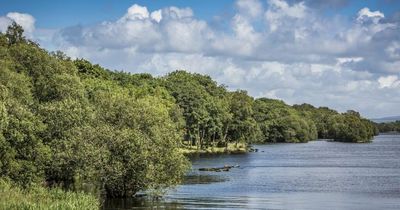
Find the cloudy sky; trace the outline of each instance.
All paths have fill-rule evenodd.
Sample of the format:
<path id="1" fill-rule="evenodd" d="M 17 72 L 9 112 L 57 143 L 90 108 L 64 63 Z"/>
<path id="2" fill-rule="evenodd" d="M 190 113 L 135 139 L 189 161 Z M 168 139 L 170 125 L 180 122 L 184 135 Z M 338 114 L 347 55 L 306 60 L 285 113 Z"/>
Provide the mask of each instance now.
<path id="1" fill-rule="evenodd" d="M 163 75 L 173 70 L 180 69 L 206 74 L 233 90 L 238 89 L 246 89 L 253 97 L 265 97 L 281 99 L 290 104 L 301 103 L 309 103 L 318 106 L 328 106 L 341 111 L 352 109 L 358 110 L 365 116 L 371 118 L 400 115 L 400 1 L 392 0 L 369 1 L 331 0 L 320 1 L 314 0 L 269 0 L 169 1 L 112 1 L 108 0 L 92 1 L 56 1 L 0 0 L 0 31 L 4 31 L 13 20 L 25 28 L 26 36 L 36 41 L 43 47 L 49 50 L 61 50 L 73 58 L 82 57 L 111 69 L 133 72 L 148 72 L 154 75 Z"/>

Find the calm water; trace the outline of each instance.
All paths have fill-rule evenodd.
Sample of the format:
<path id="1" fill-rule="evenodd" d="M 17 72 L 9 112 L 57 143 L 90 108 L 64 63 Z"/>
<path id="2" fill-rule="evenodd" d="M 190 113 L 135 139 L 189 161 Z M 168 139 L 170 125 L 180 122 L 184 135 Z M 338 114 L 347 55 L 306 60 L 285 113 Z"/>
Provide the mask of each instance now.
<path id="1" fill-rule="evenodd" d="M 149 208 L 188 209 L 361 209 L 400 209 L 400 135 L 380 135 L 374 139 L 373 143 L 365 144 L 356 144 L 320 141 L 315 141 L 303 144 L 289 144 L 255 145 L 259 152 L 239 155 L 224 155 L 194 158 L 192 159 L 193 168 L 185 184 L 168 193 L 163 201 L 153 202 L 146 200 L 131 199 L 127 200 L 108 200 L 105 204 L 105 209 L 145 209 Z M 220 167 L 226 164 L 233 165 L 238 164 L 241 168 L 234 168 L 227 172 L 200 172 L 197 168 L 206 167 Z"/>

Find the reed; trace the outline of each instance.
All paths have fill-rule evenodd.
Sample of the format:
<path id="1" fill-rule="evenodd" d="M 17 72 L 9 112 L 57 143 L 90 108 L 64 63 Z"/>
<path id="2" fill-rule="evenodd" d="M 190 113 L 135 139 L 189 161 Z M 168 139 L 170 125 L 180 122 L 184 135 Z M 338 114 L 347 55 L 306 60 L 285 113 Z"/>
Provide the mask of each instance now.
<path id="1" fill-rule="evenodd" d="M 19 210 L 48 210 L 52 209 L 65 210 L 73 210 L 77 209 L 88 210 L 97 210 L 100 208 L 100 204 L 99 199 L 92 195 L 81 192 L 77 192 L 65 191 L 59 188 L 48 188 L 37 186 L 30 187 L 29 189 L 23 189 L 19 187 L 14 185 L 6 180 L 0 180 L 0 209 Z"/>

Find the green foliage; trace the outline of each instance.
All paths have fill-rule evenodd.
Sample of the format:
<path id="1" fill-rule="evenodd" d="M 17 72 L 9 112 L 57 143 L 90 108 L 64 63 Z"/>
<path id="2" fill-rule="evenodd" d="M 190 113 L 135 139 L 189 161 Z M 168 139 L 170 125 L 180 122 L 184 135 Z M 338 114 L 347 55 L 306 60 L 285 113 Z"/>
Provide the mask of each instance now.
<path id="1" fill-rule="evenodd" d="M 378 130 L 377 132 L 385 133 L 390 132 L 400 132 L 400 121 L 396 121 L 394 122 L 377 123 L 376 125 Z"/>
<path id="2" fill-rule="evenodd" d="M 257 128 L 257 123 L 253 117 L 253 98 L 247 95 L 247 91 L 236 91 L 230 94 L 230 111 L 232 114 L 232 119 L 230 123 L 229 128 L 228 137 L 234 141 L 238 142 L 239 141 L 249 142 L 253 141 L 257 138 L 259 134 Z"/>
<path id="3" fill-rule="evenodd" d="M 306 142 L 317 138 L 317 132 L 316 127 L 313 121 L 306 116 L 302 116 L 294 109 L 283 102 L 278 100 L 268 99 L 264 98 L 260 98 L 255 101 L 254 110 L 255 108 L 255 118 L 262 133 L 262 138 L 259 140 L 262 142 Z"/>
<path id="4" fill-rule="evenodd" d="M 130 196 L 141 190 L 158 190 L 177 185 L 188 168 L 188 161 L 178 150 L 181 143 L 183 122 L 181 112 L 174 99 L 165 88 L 156 85 L 157 80 L 148 75 L 133 75 L 109 71 L 84 60 L 73 61 L 61 52 L 48 53 L 36 44 L 24 39 L 19 26 L 14 24 L 9 29 L 6 35 L 0 33 L 0 117 L 0 177 L 5 177 L 25 188 L 40 183 L 77 189 L 84 184 L 88 184 L 106 192 L 108 196 Z"/>
<path id="5" fill-rule="evenodd" d="M 15 22 L 13 22 L 8 28 L 6 32 L 6 38 L 7 38 L 10 45 L 19 43 L 20 42 L 25 41 L 25 37 L 24 39 L 23 34 L 24 31 L 22 27 Z"/>
<path id="6" fill-rule="evenodd" d="M 51 210 L 55 209 L 64 210 L 96 210 L 100 208 L 100 204 L 99 200 L 95 197 L 91 195 L 86 194 L 82 192 L 76 192 L 64 191 L 58 188 L 47 189 L 43 187 L 36 186 L 32 186 L 26 189 L 23 189 L 13 184 L 9 181 L 0 178 L 0 209 L 15 210 L 27 209 L 32 210 Z"/>
<path id="7" fill-rule="evenodd" d="M 104 69 L 98 65 L 94 65 L 92 64 L 88 61 L 84 59 L 77 59 L 73 61 L 73 62 L 76 67 L 77 68 L 80 75 L 85 78 L 95 78 L 106 79 L 110 79 L 110 75 L 112 73 Z"/>
<path id="8" fill-rule="evenodd" d="M 108 195 L 113 196 L 129 196 L 140 190 L 151 189 L 158 189 L 177 184 L 184 174 L 187 168 L 188 163 L 181 153 L 178 152 L 178 148 L 182 134 L 179 131 L 179 123 L 177 123 L 171 118 L 171 114 L 176 105 L 173 103 L 172 98 L 165 99 L 157 95 L 136 97 L 137 89 L 129 89 L 120 87 L 113 82 L 110 82 L 105 86 L 97 81 L 91 80 L 91 102 L 95 105 L 96 128 L 90 136 L 86 136 L 85 132 L 81 132 L 88 141 L 92 141 L 96 145 L 102 145 L 99 149 L 104 150 L 103 160 L 99 163 L 97 159 L 90 160 L 97 162 L 95 165 L 100 168 L 96 177 L 102 179 L 103 183 Z M 87 164 L 89 167 L 94 164 Z M 162 95 L 162 90 L 158 93 Z"/>
<path id="9" fill-rule="evenodd" d="M 362 118 L 358 112 L 350 110 L 345 113 L 341 114 L 335 111 L 325 107 L 316 108 L 308 104 L 304 104 L 300 105 L 294 105 L 295 108 L 315 122 L 318 132 L 318 138 L 333 139 L 337 141 L 352 142 L 367 142 L 371 141 L 372 137 L 377 134 L 375 125 L 369 120 Z"/>
<path id="10" fill-rule="evenodd" d="M 320 138 L 325 139 L 330 138 L 329 133 L 330 127 L 331 125 L 329 121 L 332 116 L 340 114 L 336 111 L 330 109 L 326 107 L 321 107 L 317 108 L 309 104 L 302 104 L 300 105 L 294 105 L 293 107 L 297 110 L 304 116 L 305 116 L 309 119 L 310 119 L 315 123 L 318 133 L 318 138 Z"/>
<path id="11" fill-rule="evenodd" d="M 177 104 L 182 110 L 185 121 L 185 140 L 191 144 L 189 145 L 197 145 L 198 149 L 206 145 L 214 144 L 218 141 L 226 141 L 228 128 L 232 115 L 229 111 L 230 111 L 229 95 L 223 86 L 218 86 L 210 77 L 197 74 L 193 74 L 183 71 L 177 71 L 169 74 L 163 79 L 163 84 L 175 99 Z"/>
<path id="12" fill-rule="evenodd" d="M 375 128 L 372 122 L 368 120 L 364 119 L 360 117 L 359 113 L 352 111 L 348 111 L 348 112 L 332 117 L 330 123 L 332 125 L 329 132 L 329 136 L 334 139 L 347 142 L 369 142 L 375 134 Z"/>
<path id="13" fill-rule="evenodd" d="M 316 108 L 307 104 L 290 106 L 281 101 L 263 98 L 255 100 L 244 91 L 228 91 L 225 86 L 219 85 L 208 76 L 181 71 L 176 71 L 158 79 L 149 74 L 134 74 L 107 70 L 84 59 L 71 60 L 62 52 L 49 53 L 36 44 L 23 38 L 23 29 L 15 23 L 4 34 L 0 34 L 0 178 L 8 179 L 17 184 L 15 197 L 28 196 L 28 200 L 37 198 L 29 195 L 32 191 L 21 192 L 18 188 L 28 189 L 41 183 L 78 189 L 82 186 L 90 185 L 105 192 L 109 196 L 127 197 L 143 190 L 158 192 L 178 184 L 190 164 L 181 152 L 188 148 L 206 149 L 220 147 L 215 151 L 229 151 L 230 147 L 245 149 L 245 143 L 258 142 L 306 142 L 317 138 L 329 138 L 342 141 L 357 142 L 369 141 L 376 132 L 375 126 L 356 112 L 350 111 L 342 114 L 324 107 Z M 64 197 L 60 201 L 50 198 L 44 202 L 62 202 L 53 207 L 64 209 Z M 18 204 L 10 203 L 16 207 L 29 208 L 27 203 Z M 63 196 L 63 192 L 51 191 L 53 193 Z M 66 193 L 73 198 L 77 195 Z"/>
<path id="14" fill-rule="evenodd" d="M 84 141 L 84 139 L 77 138 L 76 131 L 81 129 L 81 127 L 87 127 L 93 119 L 92 112 L 87 102 L 74 99 L 66 99 L 60 101 L 41 103 L 38 111 L 47 126 L 41 135 L 43 142 L 51 148 L 51 159 L 47 162 L 46 173 L 46 179 L 49 181 L 59 183 L 66 185 L 73 183 L 76 171 L 82 168 L 82 161 L 79 161 L 82 157 L 76 154 L 82 149 L 81 145 Z"/>
<path id="15" fill-rule="evenodd" d="M 0 177 L 9 177 L 16 182 L 23 186 L 27 186 L 32 183 L 40 182 L 43 177 L 43 169 L 44 163 L 48 154 L 48 149 L 38 136 L 39 132 L 43 130 L 44 126 L 41 122 L 38 116 L 33 113 L 33 99 L 29 91 L 29 79 L 24 75 L 16 73 L 8 69 L 7 64 L 3 63 L 0 67 L 0 113 L 1 117 L 0 124 Z"/>

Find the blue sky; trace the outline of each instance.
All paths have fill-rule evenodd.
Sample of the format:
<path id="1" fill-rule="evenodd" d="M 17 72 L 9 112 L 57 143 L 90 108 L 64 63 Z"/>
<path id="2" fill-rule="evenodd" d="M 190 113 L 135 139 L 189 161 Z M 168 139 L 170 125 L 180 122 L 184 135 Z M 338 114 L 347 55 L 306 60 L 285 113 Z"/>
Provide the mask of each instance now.
<path id="1" fill-rule="evenodd" d="M 120 15 L 125 12 L 128 7 L 134 4 L 144 5 L 150 10 L 155 10 L 173 5 L 179 7 L 191 7 L 196 17 L 207 20 L 212 20 L 214 16 L 224 14 L 233 15 L 235 1 L 231 0 L 156 0 L 152 1 L 146 0 L 123 0 L 119 1 L 105 0 L 73 0 L 65 1 L 43 0 L 36 1 L 28 0 L 0 0 L 0 14 L 4 15 L 11 11 L 15 11 L 32 14 L 37 20 L 37 27 L 52 28 L 59 28 L 79 24 L 92 24 L 98 22 L 117 19 Z M 399 10 L 400 2 L 395 0 L 390 1 L 386 0 L 364 0 L 342 1 L 332 1 L 334 6 L 328 6 L 331 10 L 324 8 L 323 12 L 327 14 L 340 14 L 345 16 L 352 17 L 359 10 L 364 7 L 368 7 L 372 10 L 379 10 L 387 15 L 391 15 L 395 12 Z"/>
<path id="2" fill-rule="evenodd" d="M 131 72 L 148 72 L 159 77 L 178 68 L 209 75 L 232 90 L 245 89 L 253 96 L 281 99 L 290 104 L 308 103 L 318 106 L 328 106 L 341 111 L 354 109 L 371 118 L 400 115 L 400 21 L 400 1 L 396 0 L 302 0 L 201 0 L 114 1 L 107 0 L 87 1 L 56 1 L 0 0 L 0 31 L 5 31 L 10 22 L 15 21 L 24 27 L 26 36 L 35 41 L 48 50 L 60 50 L 73 58 L 84 58 L 109 68 Z"/>
<path id="3" fill-rule="evenodd" d="M 123 1 L 99 0 L 91 0 L 81 1 L 77 0 L 65 1 L 60 1 L 42 0 L 38 1 L 22 0 L 0 0 L 0 14 L 4 15 L 11 11 L 17 11 L 31 14 L 36 18 L 38 27 L 55 28 L 64 27 L 79 24 L 89 24 L 101 21 L 117 19 L 120 15 L 124 13 L 128 7 L 134 4 L 144 5 L 150 10 L 155 10 L 173 5 L 179 7 L 191 7 L 196 15 L 198 17 L 202 19 L 210 19 L 214 16 L 233 9 L 233 0 L 213 0 L 191 1 L 179 0 L 181 1 L 165 0 L 148 1 L 144 0 L 136 1 L 121 0 Z"/>

